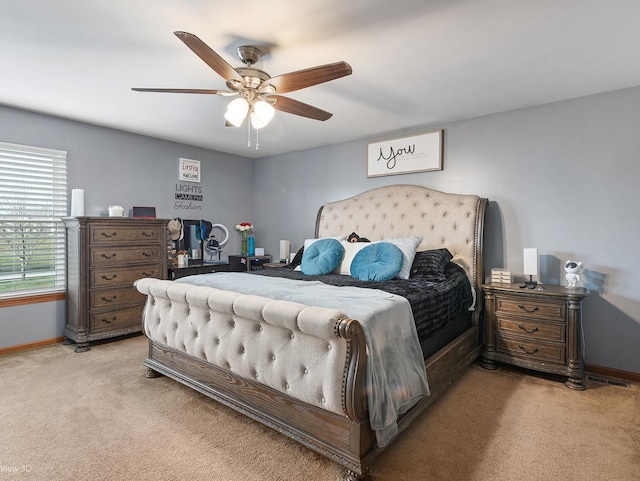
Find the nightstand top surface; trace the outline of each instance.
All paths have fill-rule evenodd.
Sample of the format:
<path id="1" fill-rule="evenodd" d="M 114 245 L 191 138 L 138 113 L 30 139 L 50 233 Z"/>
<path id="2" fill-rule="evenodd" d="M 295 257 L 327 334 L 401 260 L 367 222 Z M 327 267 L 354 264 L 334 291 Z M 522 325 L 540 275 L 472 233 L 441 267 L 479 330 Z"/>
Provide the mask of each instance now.
<path id="1" fill-rule="evenodd" d="M 538 284 L 534 289 L 524 288 L 520 288 L 521 283 L 504 284 L 500 283 L 489 283 L 482 286 L 485 291 L 503 292 L 513 294 L 522 294 L 532 296 L 557 296 L 582 298 L 588 295 L 589 291 L 584 288 L 567 288 L 563 286 L 544 284 Z"/>

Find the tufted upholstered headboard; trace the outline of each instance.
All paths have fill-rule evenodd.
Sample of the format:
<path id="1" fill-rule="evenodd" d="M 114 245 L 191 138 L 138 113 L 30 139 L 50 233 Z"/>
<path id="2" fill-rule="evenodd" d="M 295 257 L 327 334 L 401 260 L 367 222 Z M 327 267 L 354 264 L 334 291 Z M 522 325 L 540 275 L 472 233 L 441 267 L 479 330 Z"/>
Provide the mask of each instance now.
<path id="1" fill-rule="evenodd" d="M 415 185 L 401 185 L 386 186 L 370 190 L 346 199 L 325 204 L 319 210 L 316 222 L 316 237 L 338 236 L 354 232 L 373 241 L 404 236 L 419 236 L 423 238 L 418 251 L 447 247 L 453 256 L 453 260 L 464 267 L 472 284 L 477 289 L 484 281 L 483 264 L 482 260 L 484 216 L 487 200 L 476 195 L 450 194 Z"/>

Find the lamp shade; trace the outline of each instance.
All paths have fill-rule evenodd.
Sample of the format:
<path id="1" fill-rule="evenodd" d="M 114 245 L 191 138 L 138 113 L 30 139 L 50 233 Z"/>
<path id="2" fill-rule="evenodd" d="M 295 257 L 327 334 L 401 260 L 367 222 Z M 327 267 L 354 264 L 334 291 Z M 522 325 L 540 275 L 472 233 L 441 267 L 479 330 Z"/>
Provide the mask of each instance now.
<path id="1" fill-rule="evenodd" d="M 279 252 L 280 254 L 279 259 L 280 257 L 280 262 L 289 262 L 290 252 L 290 241 L 288 240 L 280 240 L 280 247 Z"/>
<path id="2" fill-rule="evenodd" d="M 524 274 L 527 275 L 538 276 L 538 252 L 537 248 L 524 248 L 524 253 L 523 257 L 524 263 Z"/>
<path id="3" fill-rule="evenodd" d="M 239 127 L 242 123 L 247 114 L 249 107 L 248 102 L 243 98 L 238 98 L 229 103 L 227 110 L 225 114 L 225 119 L 234 126 Z"/>
<path id="4" fill-rule="evenodd" d="M 274 115 L 274 108 L 268 103 L 264 101 L 260 100 L 253 105 L 252 111 L 250 117 L 253 128 L 257 130 L 262 128 L 267 125 Z"/>

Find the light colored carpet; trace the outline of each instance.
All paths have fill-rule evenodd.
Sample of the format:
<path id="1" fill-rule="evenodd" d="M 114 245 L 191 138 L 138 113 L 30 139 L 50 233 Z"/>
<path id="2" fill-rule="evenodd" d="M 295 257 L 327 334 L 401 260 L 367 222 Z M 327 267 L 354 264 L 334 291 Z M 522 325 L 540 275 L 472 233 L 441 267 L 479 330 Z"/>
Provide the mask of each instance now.
<path id="1" fill-rule="evenodd" d="M 146 368 L 141 365 L 147 353 L 146 338 L 137 337 L 95 346 L 89 352 L 76 354 L 71 346 L 57 345 L 0 357 L 0 480 L 191 480 L 251 481 L 256 480 L 340 480 L 344 469 L 279 434 L 167 378 L 145 379 Z M 640 479 L 640 387 L 634 384 L 627 388 L 589 383 L 587 392 L 570 391 L 561 383 L 502 367 L 496 371 L 486 371 L 475 364 L 435 403 L 383 453 L 372 468 L 373 481 L 392 480 L 614 480 L 627 481 Z"/>

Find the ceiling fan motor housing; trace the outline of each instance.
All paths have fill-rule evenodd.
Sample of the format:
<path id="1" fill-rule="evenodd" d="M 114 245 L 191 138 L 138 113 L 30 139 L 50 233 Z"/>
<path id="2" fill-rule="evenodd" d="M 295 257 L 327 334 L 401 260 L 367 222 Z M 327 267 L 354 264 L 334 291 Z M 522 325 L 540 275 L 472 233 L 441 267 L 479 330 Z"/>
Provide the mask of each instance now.
<path id="1" fill-rule="evenodd" d="M 250 66 L 258 62 L 263 55 L 261 51 L 257 47 L 251 46 L 241 46 L 236 49 L 237 55 L 242 62 L 246 65 Z"/>

